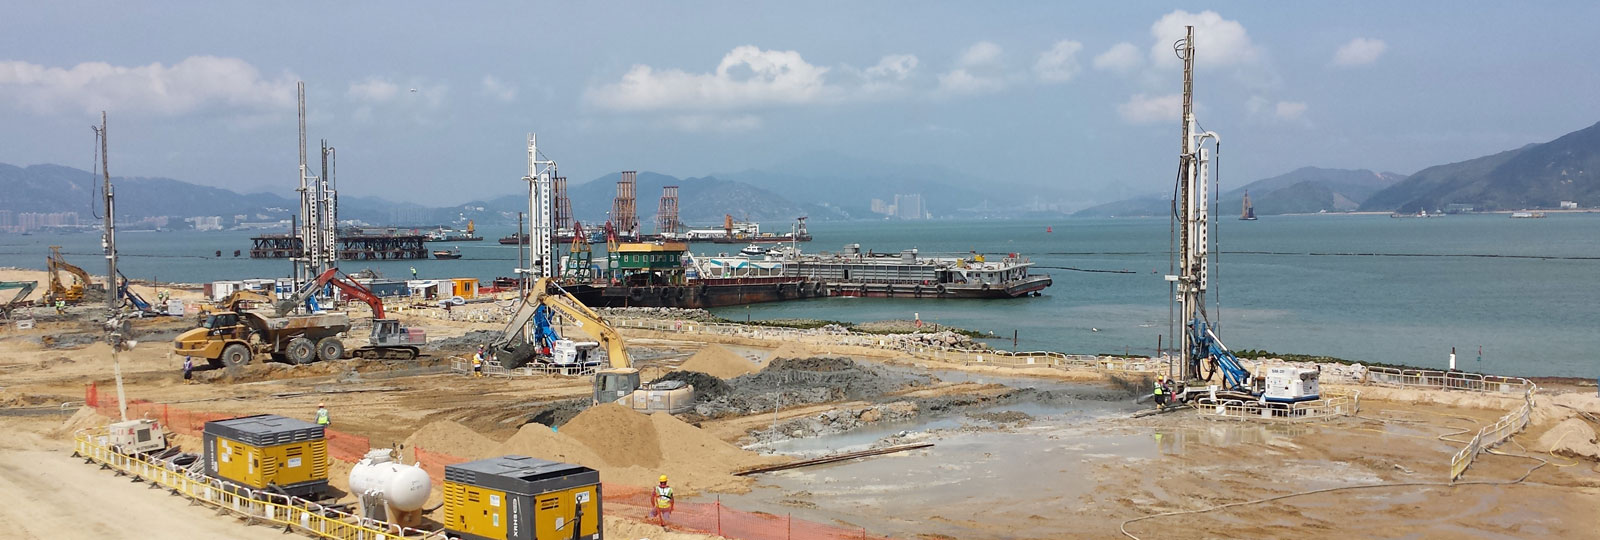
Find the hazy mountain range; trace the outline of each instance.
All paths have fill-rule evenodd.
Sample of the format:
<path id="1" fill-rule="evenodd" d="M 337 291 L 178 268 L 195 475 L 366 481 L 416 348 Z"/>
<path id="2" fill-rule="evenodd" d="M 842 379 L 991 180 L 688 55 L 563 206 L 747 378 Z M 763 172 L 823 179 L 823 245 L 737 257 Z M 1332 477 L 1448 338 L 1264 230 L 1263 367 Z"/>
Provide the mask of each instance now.
<path id="1" fill-rule="evenodd" d="M 1223 215 L 1241 212 L 1243 194 L 1248 191 L 1258 215 L 1354 211 L 1406 212 L 1446 210 L 1452 204 L 1469 206 L 1480 211 L 1557 208 L 1561 201 L 1572 201 L 1585 208 L 1600 206 L 1600 182 L 1595 174 L 1600 167 L 1600 123 L 1545 143 L 1539 143 L 1466 161 L 1430 167 L 1409 176 L 1385 172 L 1306 167 L 1275 177 L 1259 180 L 1224 193 L 1218 203 Z M 1167 216 L 1170 211 L 1170 194 L 1153 194 L 1095 206 L 1073 214 L 1082 217 L 1108 217 Z"/>

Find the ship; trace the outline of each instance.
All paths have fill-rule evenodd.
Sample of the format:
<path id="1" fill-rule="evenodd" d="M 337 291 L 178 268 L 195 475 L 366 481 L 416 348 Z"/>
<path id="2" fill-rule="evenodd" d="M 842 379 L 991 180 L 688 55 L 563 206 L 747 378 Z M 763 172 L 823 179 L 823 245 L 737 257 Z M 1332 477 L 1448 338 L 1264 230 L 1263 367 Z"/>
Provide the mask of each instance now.
<path id="1" fill-rule="evenodd" d="M 1242 213 L 1239 219 L 1246 221 L 1253 221 L 1257 220 L 1253 205 L 1247 191 L 1243 195 Z"/>
<path id="2" fill-rule="evenodd" d="M 448 260 L 460 259 L 461 255 L 459 249 L 453 250 L 436 250 L 431 252 L 435 259 Z"/>
<path id="3" fill-rule="evenodd" d="M 681 239 L 693 242 L 707 242 L 725 244 L 771 243 L 809 242 L 812 238 L 807 229 L 806 217 L 799 217 L 788 233 L 760 232 L 760 223 L 734 221 L 731 215 L 726 215 L 722 229 L 692 229 L 682 235 Z"/>
<path id="4" fill-rule="evenodd" d="M 1515 212 L 1510 215 L 1511 218 L 1520 219 L 1530 219 L 1545 218 L 1546 214 L 1542 212 Z"/>
<path id="5" fill-rule="evenodd" d="M 804 255 L 790 252 L 779 260 L 786 276 L 803 278 L 815 284 L 822 296 L 935 298 L 1010 298 L 1041 295 L 1054 282 L 1048 274 L 1030 274 L 1031 260 L 1016 253 L 1008 253 L 996 260 L 983 254 L 937 255 L 926 256 L 911 248 L 894 253 L 862 252 L 859 244 L 849 244 L 838 254 Z"/>
<path id="6" fill-rule="evenodd" d="M 586 305 L 598 307 L 647 307 L 710 308 L 819 297 L 823 291 L 819 284 L 801 277 L 785 275 L 783 263 L 776 261 L 762 261 L 746 257 L 737 258 L 740 263 L 715 271 L 702 271 L 719 263 L 689 255 L 687 244 L 679 242 L 621 242 L 613 253 L 607 253 L 606 267 L 611 269 L 609 275 L 591 279 L 580 278 L 562 283 L 562 287 Z"/>
<path id="7" fill-rule="evenodd" d="M 448 229 L 442 226 L 425 234 L 426 241 L 480 241 L 484 238 L 475 234 L 475 223 L 470 219 L 465 231 Z"/>

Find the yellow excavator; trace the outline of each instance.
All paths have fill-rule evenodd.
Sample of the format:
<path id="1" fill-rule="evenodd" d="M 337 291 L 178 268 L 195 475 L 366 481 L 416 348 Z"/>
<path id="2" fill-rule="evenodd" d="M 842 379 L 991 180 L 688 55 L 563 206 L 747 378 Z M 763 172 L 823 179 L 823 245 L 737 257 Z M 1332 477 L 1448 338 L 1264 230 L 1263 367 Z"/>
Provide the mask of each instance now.
<path id="1" fill-rule="evenodd" d="M 682 381 L 665 381 L 641 385 L 640 371 L 632 366 L 623 338 L 603 317 L 547 278 L 540 278 L 532 287 L 500 337 L 487 345 L 486 352 L 506 368 L 514 369 L 530 363 L 580 367 L 598 363 L 589 359 L 589 351 L 597 349 L 605 353 L 609 367 L 597 370 L 594 377 L 593 401 L 597 404 L 615 402 L 642 412 L 663 411 L 673 413 L 686 411 L 694 405 L 695 389 Z M 595 341 L 582 343 L 558 338 L 549 322 L 549 317 L 555 313 L 563 315 L 578 329 Z"/>
<path id="2" fill-rule="evenodd" d="M 86 290 L 92 283 L 90 275 L 81 268 L 66 262 L 60 252 L 60 246 L 50 246 L 51 253 L 47 260 L 47 267 L 49 278 L 47 290 L 43 294 L 41 302 L 48 305 L 60 300 L 72 304 L 78 303 L 84 299 Z M 59 274 L 63 271 L 73 275 L 73 283 L 68 286 Z"/>

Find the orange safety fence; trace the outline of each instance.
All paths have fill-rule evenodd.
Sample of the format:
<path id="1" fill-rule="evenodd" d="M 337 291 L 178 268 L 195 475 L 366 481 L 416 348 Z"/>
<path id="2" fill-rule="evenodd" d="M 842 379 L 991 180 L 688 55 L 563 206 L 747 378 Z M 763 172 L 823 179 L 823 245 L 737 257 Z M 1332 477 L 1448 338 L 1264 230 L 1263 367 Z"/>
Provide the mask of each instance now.
<path id="1" fill-rule="evenodd" d="M 871 535 L 864 528 L 829 525 L 783 515 L 738 510 L 726 507 L 719 502 L 678 502 L 670 519 L 650 518 L 650 511 L 653 494 L 653 488 L 604 483 L 601 490 L 607 513 L 650 522 L 663 522 L 670 529 L 744 540 L 886 540 L 886 537 Z M 444 467 L 469 460 L 447 454 L 431 451 L 419 446 L 412 448 L 418 465 L 424 469 L 435 483 L 441 483 L 444 477 Z"/>
<path id="2" fill-rule="evenodd" d="M 864 528 L 829 525 L 783 515 L 732 509 L 715 502 L 678 502 L 670 519 L 664 521 L 668 528 L 741 540 L 887 540 L 887 537 L 871 535 Z M 134 399 L 128 402 L 128 418 L 153 418 L 173 432 L 200 437 L 206 422 L 234 417 L 238 414 L 194 412 L 170 405 Z M 636 519 L 650 521 L 649 514 L 653 492 L 651 488 L 607 483 L 602 486 L 602 497 L 609 510 Z M 368 438 L 328 429 L 326 433 L 329 457 L 346 462 L 357 462 L 371 449 Z M 445 466 L 469 461 L 456 456 L 433 451 L 413 446 L 416 463 L 427 472 L 435 484 L 443 483 Z M 120 414 L 115 400 L 100 400 L 96 385 L 92 383 L 85 387 L 85 404 L 103 416 L 116 417 Z"/>

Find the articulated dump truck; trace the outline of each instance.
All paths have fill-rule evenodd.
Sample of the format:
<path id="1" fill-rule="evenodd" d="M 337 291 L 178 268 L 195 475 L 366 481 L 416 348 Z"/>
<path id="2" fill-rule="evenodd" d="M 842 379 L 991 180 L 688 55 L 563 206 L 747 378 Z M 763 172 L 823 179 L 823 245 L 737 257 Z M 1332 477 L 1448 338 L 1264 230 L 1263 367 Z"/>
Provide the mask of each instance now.
<path id="1" fill-rule="evenodd" d="M 200 327 L 185 332 L 174 339 L 174 355 L 202 358 L 217 367 L 230 367 L 247 364 L 255 354 L 269 354 L 276 360 L 284 360 L 298 364 L 307 364 L 320 360 L 334 360 L 344 357 L 345 347 L 337 335 L 350 330 L 350 318 L 342 313 L 335 313 L 282 317 L 273 317 L 246 311 L 223 311 L 208 314 Z"/>

